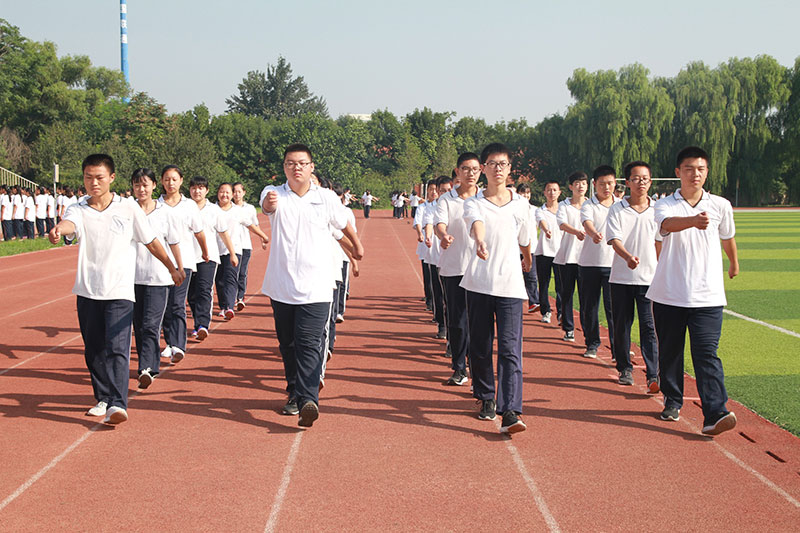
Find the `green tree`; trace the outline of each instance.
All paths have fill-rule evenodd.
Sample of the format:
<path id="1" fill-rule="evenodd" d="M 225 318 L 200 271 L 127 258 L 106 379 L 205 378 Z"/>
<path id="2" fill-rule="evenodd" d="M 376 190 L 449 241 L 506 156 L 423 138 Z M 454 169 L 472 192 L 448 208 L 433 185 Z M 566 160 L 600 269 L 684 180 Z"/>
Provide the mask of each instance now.
<path id="1" fill-rule="evenodd" d="M 266 73 L 259 71 L 250 71 L 238 86 L 239 93 L 226 99 L 229 112 L 261 117 L 267 119 L 276 118 L 280 119 L 300 116 L 304 114 L 316 114 L 324 117 L 328 116 L 327 106 L 323 98 L 311 94 L 302 76 L 293 77 L 291 66 L 281 55 L 276 66 L 268 65 Z"/>

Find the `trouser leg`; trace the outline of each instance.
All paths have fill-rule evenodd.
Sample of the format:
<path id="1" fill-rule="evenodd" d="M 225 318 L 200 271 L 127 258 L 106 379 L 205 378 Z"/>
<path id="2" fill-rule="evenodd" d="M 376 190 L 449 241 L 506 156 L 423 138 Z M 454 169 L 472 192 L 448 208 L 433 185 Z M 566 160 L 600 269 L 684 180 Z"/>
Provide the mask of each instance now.
<path id="1" fill-rule="evenodd" d="M 350 261 L 343 261 L 342 274 L 343 281 L 342 284 L 342 289 L 339 293 L 338 310 L 338 314 L 344 316 L 346 308 L 347 295 L 349 292 L 350 270 Z"/>
<path id="2" fill-rule="evenodd" d="M 681 408 L 683 404 L 684 378 L 684 354 L 685 338 L 688 316 L 688 309 L 653 302 L 653 313 L 658 341 L 660 389 L 664 395 L 664 406 L 670 408 Z"/>
<path id="3" fill-rule="evenodd" d="M 296 393 L 300 405 L 308 401 L 312 401 L 318 404 L 319 383 L 324 355 L 322 351 L 322 339 L 326 323 L 329 319 L 330 307 L 330 302 L 303 304 L 296 307 L 294 329 L 296 366 L 297 370 Z"/>
<path id="4" fill-rule="evenodd" d="M 105 324 L 102 301 L 90 299 L 78 296 L 76 304 L 79 323 L 84 346 L 84 354 L 86 366 L 89 371 L 94 397 L 97 402 L 103 401 L 109 404 L 111 399 L 111 390 L 107 378 L 105 354 Z"/>
<path id="5" fill-rule="evenodd" d="M 470 368 L 472 376 L 473 396 L 480 400 L 495 400 L 495 384 L 492 351 L 493 351 L 494 329 L 495 298 L 489 295 L 467 291 L 466 296 L 467 300 L 469 329 L 469 344 Z"/>
<path id="6" fill-rule="evenodd" d="M 468 348 L 470 340 L 467 301 L 467 292 L 459 285 L 463 276 L 442 276 L 442 280 L 446 296 L 448 324 L 448 337 L 452 353 L 451 362 L 452 369 L 466 372 L 466 363 Z"/>
<path id="7" fill-rule="evenodd" d="M 510 411 L 520 414 L 522 413 L 522 389 L 523 385 L 522 362 L 522 351 L 523 301 L 518 299 L 501 297 L 496 299 L 497 335 L 498 356 L 497 369 L 497 413 L 503 413 Z"/>
<path id="8" fill-rule="evenodd" d="M 574 330 L 573 302 L 573 297 L 578 276 L 578 266 L 575 264 L 556 265 L 560 272 L 560 288 L 562 304 L 562 330 L 566 332 Z"/>
<path id="9" fill-rule="evenodd" d="M 424 293 L 426 302 L 432 302 L 432 288 L 430 278 L 430 271 L 427 263 L 421 261 L 423 277 Z"/>
<path id="10" fill-rule="evenodd" d="M 444 299 L 442 286 L 440 278 L 438 274 L 438 266 L 431 264 L 429 264 L 431 282 L 433 298 L 434 313 L 434 317 L 437 323 L 440 327 L 445 325 L 444 310 Z"/>
<path id="11" fill-rule="evenodd" d="M 197 330 L 201 327 L 208 329 L 211 321 L 213 302 L 213 284 L 218 266 L 216 262 L 210 261 L 196 264 L 197 272 L 192 276 L 190 289 L 191 295 L 190 304 L 194 322 L 194 329 Z"/>
<path id="12" fill-rule="evenodd" d="M 689 332 L 691 354 L 695 373 L 697 387 L 704 416 L 704 423 L 714 422 L 720 413 L 727 413 L 726 404 L 728 398 L 724 382 L 724 375 L 722 363 L 717 354 L 722 324 L 722 306 L 689 309 L 687 325 Z"/>
<path id="13" fill-rule="evenodd" d="M 619 373 L 633 368 L 630 359 L 630 334 L 634 316 L 635 286 L 613 283 L 610 284 L 612 307 L 612 312 L 614 319 L 614 328 L 611 333 L 614 338 L 614 347 L 613 354 L 616 361 L 616 368 Z"/>
<path id="14" fill-rule="evenodd" d="M 535 264 L 537 276 L 540 311 L 542 315 L 543 315 L 551 311 L 551 308 L 549 298 L 549 287 L 551 276 L 551 268 L 553 259 L 554 258 L 542 255 L 537 255 L 535 258 Z"/>
<path id="15" fill-rule="evenodd" d="M 580 312 L 583 317 L 583 323 L 585 343 L 587 349 L 597 349 L 600 345 L 599 316 L 599 308 L 602 284 L 601 286 L 601 280 L 600 267 L 587 267 L 579 266 L 579 271 L 581 290 L 579 295 L 580 299 Z"/>
<path id="16" fill-rule="evenodd" d="M 134 304 L 133 320 L 135 344 L 138 357 L 138 372 L 140 373 L 149 367 L 152 374 L 158 374 L 160 370 L 160 363 L 159 344 L 161 327 L 166 308 L 169 286 L 149 286 L 136 284 L 134 288 L 136 300 Z"/>
<path id="17" fill-rule="evenodd" d="M 179 286 L 170 286 L 169 291 L 166 309 L 163 322 L 163 328 L 165 341 L 168 345 L 185 352 L 186 348 L 186 300 L 189 286 L 191 282 L 192 270 L 188 268 L 183 268 L 187 279 Z"/>
<path id="18" fill-rule="evenodd" d="M 655 330 L 652 308 L 652 303 L 646 296 L 649 286 L 636 286 L 635 293 L 635 299 L 639 322 L 640 342 L 640 346 L 645 364 L 646 368 L 646 375 L 648 379 L 656 379 L 658 376 L 658 345 Z M 612 294 L 612 308 L 614 305 L 614 297 Z"/>
<path id="19" fill-rule="evenodd" d="M 528 298 L 528 306 L 539 304 L 539 297 L 537 273 L 535 268 L 533 268 L 528 272 L 523 272 L 523 278 Z"/>
<path id="20" fill-rule="evenodd" d="M 236 301 L 244 299 L 247 285 L 247 278 L 252 249 L 244 249 L 241 256 L 241 260 L 239 264 L 239 268 L 237 282 L 237 288 Z"/>

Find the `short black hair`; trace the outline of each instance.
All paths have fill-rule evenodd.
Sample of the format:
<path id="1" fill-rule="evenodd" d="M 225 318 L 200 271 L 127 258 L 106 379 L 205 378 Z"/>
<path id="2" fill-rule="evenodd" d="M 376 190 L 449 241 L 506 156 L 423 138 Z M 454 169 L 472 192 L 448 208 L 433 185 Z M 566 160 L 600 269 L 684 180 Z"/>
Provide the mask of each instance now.
<path id="1" fill-rule="evenodd" d="M 437 187 L 440 186 L 453 182 L 453 179 L 448 176 L 442 175 L 436 178 L 436 183 Z"/>
<path id="2" fill-rule="evenodd" d="M 115 173 L 115 164 L 113 159 L 110 155 L 99 153 L 88 155 L 82 162 L 82 172 L 89 166 L 105 166 L 111 175 Z"/>
<path id="3" fill-rule="evenodd" d="M 344 192 L 342 185 L 338 183 L 332 182 L 331 185 L 331 190 L 338 196 L 343 196 Z"/>
<path id="4" fill-rule="evenodd" d="M 588 177 L 586 173 L 582 171 L 576 171 L 568 176 L 567 181 L 570 185 L 577 181 L 588 181 Z"/>
<path id="5" fill-rule="evenodd" d="M 134 171 L 131 176 L 131 181 L 130 179 L 132 185 L 138 183 L 144 179 L 144 178 L 148 178 L 152 181 L 154 185 L 157 183 L 155 175 L 153 171 L 148 168 L 143 167 L 135 170 Z"/>
<path id="6" fill-rule="evenodd" d="M 460 167 L 462 163 L 471 160 L 475 160 L 481 163 L 480 157 L 476 154 L 472 152 L 465 152 L 458 157 L 456 167 Z"/>
<path id="7" fill-rule="evenodd" d="M 557 180 L 551 179 L 549 180 L 547 180 L 543 185 L 543 189 L 546 188 L 547 185 L 552 184 L 556 184 L 559 188 L 560 190 L 561 186 L 560 184 Z"/>
<path id="8" fill-rule="evenodd" d="M 626 185 L 620 183 L 615 186 L 615 191 L 618 192 L 622 192 L 624 193 L 626 189 Z"/>
<path id="9" fill-rule="evenodd" d="M 208 179 L 204 176 L 195 176 L 191 178 L 189 183 L 189 187 L 204 187 L 207 189 L 209 188 L 209 184 Z"/>
<path id="10" fill-rule="evenodd" d="M 696 146 L 689 146 L 682 149 L 678 154 L 676 160 L 676 168 L 679 168 L 684 160 L 689 159 L 700 158 L 705 160 L 707 165 L 710 163 L 709 154 L 704 150 Z"/>
<path id="11" fill-rule="evenodd" d="M 518 194 L 522 194 L 526 192 L 530 192 L 531 190 L 530 186 L 526 183 L 518 183 L 516 186 L 516 191 Z"/>
<path id="12" fill-rule="evenodd" d="M 313 157 L 310 149 L 307 145 L 300 143 L 293 143 L 286 147 L 283 157 L 284 161 L 288 153 L 297 152 L 304 152 L 308 154 L 310 160 L 313 162 Z"/>
<path id="13" fill-rule="evenodd" d="M 610 175 L 616 178 L 616 172 L 614 168 L 609 165 L 601 165 L 597 167 L 593 170 L 592 180 L 594 181 L 601 177 Z"/>
<path id="14" fill-rule="evenodd" d="M 487 161 L 488 157 L 495 154 L 503 154 L 507 156 L 510 162 L 511 158 L 510 151 L 504 144 L 500 143 L 491 143 L 485 147 L 481 153 L 481 157 L 480 161 L 483 165 Z"/>
<path id="15" fill-rule="evenodd" d="M 237 187 L 235 186 L 240 186 L 244 192 L 245 190 L 246 192 L 246 188 L 244 184 L 240 181 L 237 181 L 233 183 L 233 188 Z"/>
<path id="16" fill-rule="evenodd" d="M 640 167 L 644 167 L 648 169 L 648 173 L 652 176 L 652 172 L 651 168 L 649 164 L 643 161 L 633 161 L 625 165 L 623 172 L 626 180 L 630 178 L 633 168 Z"/>
<path id="17" fill-rule="evenodd" d="M 182 179 L 184 178 L 183 173 L 181 169 L 176 165 L 167 165 L 163 167 L 160 174 L 162 179 L 163 179 L 165 173 L 169 171 L 170 170 L 175 170 Z"/>

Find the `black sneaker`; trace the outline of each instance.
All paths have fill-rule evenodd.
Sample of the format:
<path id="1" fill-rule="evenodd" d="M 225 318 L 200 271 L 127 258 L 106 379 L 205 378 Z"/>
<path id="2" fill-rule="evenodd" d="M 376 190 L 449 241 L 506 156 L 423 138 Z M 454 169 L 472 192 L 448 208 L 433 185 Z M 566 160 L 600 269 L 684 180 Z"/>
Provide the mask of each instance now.
<path id="1" fill-rule="evenodd" d="M 482 420 L 494 420 L 496 417 L 496 404 L 494 400 L 481 400 L 481 408 L 479 413 L 478 418 Z"/>
<path id="2" fill-rule="evenodd" d="M 512 434 L 521 432 L 526 430 L 526 426 L 519 415 L 512 411 L 507 411 L 503 414 L 500 432 L 503 433 Z"/>
<path id="3" fill-rule="evenodd" d="M 572 331 L 566 331 L 563 337 L 563 340 L 566 341 L 571 342 L 575 342 L 574 331 L 570 330 Z"/>
<path id="4" fill-rule="evenodd" d="M 467 376 L 465 372 L 460 370 L 456 370 L 453 374 L 445 383 L 445 385 L 454 386 L 460 386 L 466 383 L 468 380 Z"/>
<path id="5" fill-rule="evenodd" d="M 632 372 L 629 368 L 619 373 L 619 377 L 618 382 L 621 385 L 627 385 L 629 386 L 634 384 L 634 380 L 632 374 Z"/>
<path id="6" fill-rule="evenodd" d="M 292 416 L 299 414 L 299 410 L 296 398 L 289 398 L 286 404 L 283 408 L 281 412 L 283 415 Z"/>
<path id="7" fill-rule="evenodd" d="M 440 339 L 446 339 L 447 337 L 447 330 L 445 326 L 439 326 L 435 338 Z"/>
<path id="8" fill-rule="evenodd" d="M 680 410 L 676 408 L 672 407 L 665 407 L 663 411 L 661 412 L 660 417 L 662 420 L 669 421 L 679 421 L 679 414 Z"/>
<path id="9" fill-rule="evenodd" d="M 737 420 L 735 414 L 731 411 L 726 413 L 719 413 L 717 418 L 714 422 L 704 425 L 702 429 L 702 433 L 708 435 L 717 435 L 721 433 L 732 429 L 736 426 Z"/>
<path id="10" fill-rule="evenodd" d="M 583 357 L 588 358 L 597 358 L 597 354 L 598 352 L 597 348 L 587 348 L 583 354 Z M 574 339 L 574 332 L 573 334 L 573 341 Z M 565 339 L 566 341 L 566 336 Z"/>
<path id="11" fill-rule="evenodd" d="M 312 401 L 306 401 L 301 408 L 299 418 L 298 425 L 302 427 L 311 427 L 314 421 L 318 419 L 319 415 L 319 410 L 317 405 Z"/>

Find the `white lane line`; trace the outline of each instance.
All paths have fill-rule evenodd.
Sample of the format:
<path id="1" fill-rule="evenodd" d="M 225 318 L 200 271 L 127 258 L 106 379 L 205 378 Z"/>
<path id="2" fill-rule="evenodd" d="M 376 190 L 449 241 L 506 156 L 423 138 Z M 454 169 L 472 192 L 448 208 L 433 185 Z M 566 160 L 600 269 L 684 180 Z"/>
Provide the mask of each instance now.
<path id="1" fill-rule="evenodd" d="M 743 320 L 748 321 L 791 336 L 798 338 L 800 338 L 800 334 L 790 330 L 749 317 L 727 309 L 723 309 L 723 312 L 730 315 Z"/>
<path id="2" fill-rule="evenodd" d="M 58 345 L 54 346 L 49 349 L 29 358 L 19 362 L 16 364 L 10 367 L 0 371 L 0 376 L 4 375 L 11 370 L 36 359 L 41 356 L 52 352 L 57 349 L 62 347 L 82 337 L 79 334 L 65 341 Z"/>
<path id="3" fill-rule="evenodd" d="M 20 486 L 16 491 L 4 499 L 0 504 L 0 511 L 2 511 L 5 507 L 22 494 L 48 471 L 54 467 L 72 451 L 91 436 L 95 431 L 105 424 L 98 423 L 80 437 L 49 463 Z"/>
<path id="4" fill-rule="evenodd" d="M 71 293 L 70 294 L 54 299 L 32 307 L 29 307 L 23 310 L 0 318 L 1 320 L 14 317 L 34 310 L 51 304 L 62 300 L 68 298 L 75 296 Z"/>
<path id="5" fill-rule="evenodd" d="M 408 261 L 411 266 L 411 269 L 414 273 L 420 283 L 420 285 L 424 286 L 424 283 L 414 263 L 409 256 L 404 245 L 396 231 L 394 227 L 395 226 L 391 226 L 394 234 L 400 245 L 400 247 Z"/>
<path id="6" fill-rule="evenodd" d="M 279 488 L 275 496 L 268 520 L 264 529 L 265 533 L 271 533 L 276 530 L 280 511 L 284 501 L 291 480 L 291 476 L 297 457 L 304 432 L 299 432 L 296 436 L 288 455 L 281 480 Z"/>

